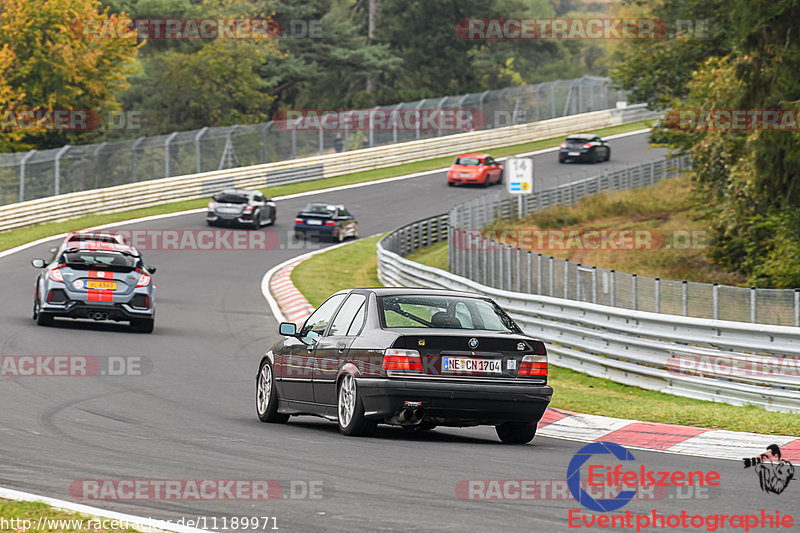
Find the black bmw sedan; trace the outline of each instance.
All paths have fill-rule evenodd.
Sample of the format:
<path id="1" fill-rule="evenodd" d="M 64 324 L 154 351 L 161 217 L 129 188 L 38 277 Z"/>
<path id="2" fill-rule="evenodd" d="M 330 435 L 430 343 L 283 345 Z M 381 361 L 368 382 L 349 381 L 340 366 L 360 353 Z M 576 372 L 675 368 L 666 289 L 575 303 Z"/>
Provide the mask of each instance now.
<path id="1" fill-rule="evenodd" d="M 317 308 L 298 331 L 294 323 L 281 323 L 279 332 L 287 338 L 273 345 L 261 359 L 256 378 L 256 404 L 258 416 L 262 422 L 285 423 L 292 415 L 317 415 L 337 422 L 343 435 L 363 436 L 371 434 L 379 423 L 402 426 L 409 429 L 431 429 L 437 426 L 463 427 L 492 424 L 503 443 L 527 443 L 535 437 L 536 427 L 551 399 L 552 389 L 547 383 L 548 364 L 544 343 L 525 334 L 493 300 L 472 293 L 416 288 L 369 288 L 338 291 Z"/>

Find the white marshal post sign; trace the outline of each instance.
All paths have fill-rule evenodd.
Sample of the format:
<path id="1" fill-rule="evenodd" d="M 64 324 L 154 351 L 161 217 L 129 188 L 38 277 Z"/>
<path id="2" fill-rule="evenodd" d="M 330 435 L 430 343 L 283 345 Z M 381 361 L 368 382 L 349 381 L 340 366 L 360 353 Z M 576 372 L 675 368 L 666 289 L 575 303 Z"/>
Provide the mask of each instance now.
<path id="1" fill-rule="evenodd" d="M 518 218 L 524 218 L 522 195 L 528 195 L 533 193 L 533 158 L 528 158 L 507 157 L 504 170 L 508 193 L 512 195 L 518 195 Z"/>

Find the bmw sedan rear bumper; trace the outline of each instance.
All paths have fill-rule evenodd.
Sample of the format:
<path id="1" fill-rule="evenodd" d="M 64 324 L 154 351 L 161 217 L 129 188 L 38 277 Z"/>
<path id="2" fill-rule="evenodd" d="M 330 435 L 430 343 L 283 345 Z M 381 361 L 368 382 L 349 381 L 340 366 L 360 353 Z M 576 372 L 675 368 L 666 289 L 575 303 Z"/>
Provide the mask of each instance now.
<path id="1" fill-rule="evenodd" d="M 457 382 L 450 380 L 359 378 L 356 383 L 364 405 L 366 418 L 383 420 L 395 417 L 409 402 L 422 408 L 425 414 L 425 419 L 440 425 L 462 426 L 477 425 L 494 425 L 505 422 L 518 422 L 531 423 L 540 421 L 550 401 L 553 390 L 550 386 L 523 382 L 517 383 Z"/>

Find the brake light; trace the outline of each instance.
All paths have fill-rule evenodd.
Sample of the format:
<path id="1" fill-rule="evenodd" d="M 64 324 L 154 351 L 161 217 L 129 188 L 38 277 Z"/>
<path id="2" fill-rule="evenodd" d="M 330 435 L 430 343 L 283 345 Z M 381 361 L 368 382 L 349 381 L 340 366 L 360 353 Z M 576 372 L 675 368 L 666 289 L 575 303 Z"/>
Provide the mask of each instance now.
<path id="1" fill-rule="evenodd" d="M 548 370 L 547 355 L 525 355 L 522 360 L 518 372 L 517 376 L 523 376 L 546 377 L 548 374 Z"/>
<path id="2" fill-rule="evenodd" d="M 382 368 L 386 370 L 405 372 L 422 372 L 422 362 L 419 352 L 415 350 L 399 349 L 394 349 L 390 348 L 385 350 L 382 363 Z"/>
<path id="3" fill-rule="evenodd" d="M 208 204 L 207 208 L 210 210 L 214 210 L 216 206 L 216 204 L 214 201 L 210 201 Z"/>
<path id="4" fill-rule="evenodd" d="M 567 146 L 566 142 L 562 142 L 560 145 L 560 147 L 567 147 Z"/>
<path id="5" fill-rule="evenodd" d="M 251 213 L 253 210 L 253 206 L 251 205 L 247 205 L 244 210 L 244 213 Z"/>
<path id="6" fill-rule="evenodd" d="M 584 147 L 588 148 L 592 147 L 592 144 L 589 142 L 588 142 L 584 144 Z"/>
<path id="7" fill-rule="evenodd" d="M 297 218 L 294 220 L 295 224 L 303 224 L 303 222 L 304 222 L 302 218 Z"/>
<path id="8" fill-rule="evenodd" d="M 326 221 L 325 224 L 327 226 L 335 226 L 335 222 L 333 221 Z"/>
<path id="9" fill-rule="evenodd" d="M 66 265 L 61 265 L 49 271 L 49 278 L 53 281 L 64 283 L 63 275 L 60 269 Z"/>
<path id="10" fill-rule="evenodd" d="M 137 287 L 144 287 L 149 285 L 151 281 L 151 276 L 137 269 L 136 272 L 137 272 L 141 274 L 136 286 Z"/>

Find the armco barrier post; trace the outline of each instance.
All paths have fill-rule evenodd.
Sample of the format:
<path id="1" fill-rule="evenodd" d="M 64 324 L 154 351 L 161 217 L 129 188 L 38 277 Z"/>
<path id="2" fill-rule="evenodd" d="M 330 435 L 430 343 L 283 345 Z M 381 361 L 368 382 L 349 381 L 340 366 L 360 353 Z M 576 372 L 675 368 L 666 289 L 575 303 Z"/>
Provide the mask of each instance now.
<path id="1" fill-rule="evenodd" d="M 654 312 L 660 313 L 660 278 L 654 278 L 654 298 L 655 296 Z"/>
<path id="2" fill-rule="evenodd" d="M 682 310 L 683 316 L 688 316 L 688 281 L 684 280 L 682 283 Z"/>
<path id="3" fill-rule="evenodd" d="M 616 304 L 616 295 L 615 274 L 615 270 L 611 269 L 608 274 L 609 278 L 609 292 L 610 306 L 615 308 Z"/>
<path id="4" fill-rule="evenodd" d="M 750 322 L 755 324 L 756 320 L 756 295 L 757 297 L 756 287 L 752 286 L 750 289 Z"/>
<path id="5" fill-rule="evenodd" d="M 718 320 L 719 316 L 719 288 L 718 283 L 713 283 L 712 288 L 712 315 L 715 320 Z"/>
<path id="6" fill-rule="evenodd" d="M 638 310 L 638 306 L 637 283 L 637 275 L 633 273 L 631 277 L 632 279 L 632 310 Z"/>

